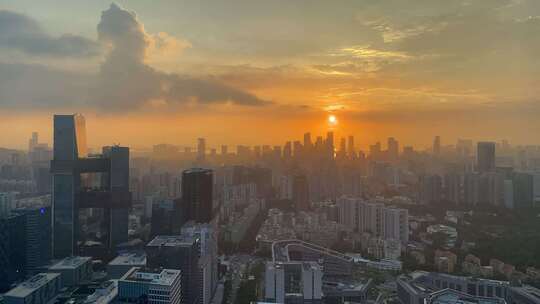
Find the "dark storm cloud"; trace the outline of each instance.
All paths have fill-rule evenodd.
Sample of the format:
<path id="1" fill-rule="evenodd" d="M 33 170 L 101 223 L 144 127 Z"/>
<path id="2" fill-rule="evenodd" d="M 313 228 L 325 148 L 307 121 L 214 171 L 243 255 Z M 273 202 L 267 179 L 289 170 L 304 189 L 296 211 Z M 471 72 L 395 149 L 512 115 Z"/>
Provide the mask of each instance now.
<path id="1" fill-rule="evenodd" d="M 33 54 L 62 56 L 90 54 L 92 50 L 105 49 L 105 56 L 97 74 L 84 74 L 80 72 L 70 72 L 44 66 L 15 63 L 0 63 L 0 104 L 10 108 L 29 109 L 53 109 L 60 108 L 74 110 L 85 108 L 94 108 L 100 111 L 132 111 L 157 104 L 161 109 L 174 110 L 187 103 L 211 104 L 220 103 L 230 103 L 240 105 L 258 106 L 270 103 L 249 93 L 224 84 L 213 78 L 195 78 L 185 75 L 164 73 L 150 66 L 145 61 L 151 46 L 155 46 L 161 42 L 146 32 L 134 13 L 113 4 L 103 12 L 97 30 L 99 40 L 95 42 L 74 36 L 63 36 L 59 38 L 53 38 L 45 34 L 34 20 L 19 14 L 4 11 L 0 12 L 0 46 L 23 50 Z"/>
<path id="2" fill-rule="evenodd" d="M 98 55 L 101 49 L 99 44 L 84 37 L 68 34 L 63 35 L 58 37 L 54 37 L 48 34 L 32 19 L 24 15 L 5 10 L 0 10 L 0 48 L 5 48 L 22 51 L 28 54 L 35 55 L 53 56 L 57 57 L 62 56 L 81 57 Z"/>

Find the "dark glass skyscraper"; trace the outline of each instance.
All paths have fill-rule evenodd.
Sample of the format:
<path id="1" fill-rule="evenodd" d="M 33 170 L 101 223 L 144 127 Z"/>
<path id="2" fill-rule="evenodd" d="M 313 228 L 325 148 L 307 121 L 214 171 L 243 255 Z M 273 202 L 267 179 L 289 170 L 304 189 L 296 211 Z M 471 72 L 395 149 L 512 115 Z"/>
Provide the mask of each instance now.
<path id="1" fill-rule="evenodd" d="M 194 221 L 197 223 L 209 223 L 213 217 L 213 171 L 208 169 L 194 168 L 193 169 L 185 170 L 182 175 L 182 210 L 186 215 L 186 221 Z"/>
<path id="2" fill-rule="evenodd" d="M 80 229 L 79 214 L 80 209 L 103 209 L 103 221 L 100 226 L 106 228 L 105 237 L 101 240 L 105 250 L 111 249 L 116 245 L 127 240 L 127 227 L 128 209 L 131 203 L 131 195 L 129 191 L 129 148 L 116 146 L 103 148 L 103 154 L 91 157 L 87 156 L 85 121 L 83 115 L 54 115 L 54 154 L 51 163 L 51 171 L 53 175 L 53 198 L 52 202 L 53 224 L 53 255 L 56 259 L 78 254 L 79 246 L 84 239 Z M 100 174 L 101 182 L 99 186 L 88 187 L 84 184 L 82 176 L 86 176 L 89 174 Z"/>
<path id="3" fill-rule="evenodd" d="M 495 143 L 491 142 L 478 142 L 477 147 L 477 152 L 478 172 L 484 173 L 487 172 L 495 172 Z"/>
<path id="4" fill-rule="evenodd" d="M 145 249 L 147 256 L 147 266 L 153 268 L 159 268 L 178 269 L 182 271 L 181 284 L 183 303 L 190 304 L 195 304 L 202 303 L 199 295 L 200 277 L 199 271 L 200 247 L 201 246 L 200 239 L 181 235 L 174 236 L 157 236 L 151 241 L 147 245 Z"/>

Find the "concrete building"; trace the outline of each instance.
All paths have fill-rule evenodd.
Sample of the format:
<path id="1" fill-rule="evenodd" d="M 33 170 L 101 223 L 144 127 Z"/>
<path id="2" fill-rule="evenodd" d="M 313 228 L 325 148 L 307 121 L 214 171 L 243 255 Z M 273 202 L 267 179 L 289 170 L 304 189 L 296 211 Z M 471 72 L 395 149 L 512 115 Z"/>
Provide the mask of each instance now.
<path id="1" fill-rule="evenodd" d="M 441 304 L 447 302 L 431 302 L 429 301 L 441 291 L 447 290 L 451 290 L 467 296 L 471 299 L 478 299 L 472 303 L 479 303 L 504 300 L 506 303 L 519 304 L 536 304 L 540 303 L 540 290 L 531 286 L 523 285 L 512 285 L 507 281 L 502 281 L 483 279 L 472 277 L 457 276 L 439 273 L 423 272 L 420 271 L 405 275 L 398 276 L 397 283 L 398 298 L 402 304 L 437 303 Z M 448 303 L 457 303 L 451 301 Z"/>
<path id="2" fill-rule="evenodd" d="M 480 304 L 506 304 L 506 300 L 499 298 L 478 297 L 478 296 L 473 297 L 465 293 L 450 289 L 446 289 L 430 294 L 426 300 L 426 304 L 471 304 L 475 303 Z"/>
<path id="3" fill-rule="evenodd" d="M 63 286 L 74 286 L 79 284 L 85 281 L 90 281 L 92 277 L 92 258 L 88 257 L 84 257 L 72 256 L 64 259 L 49 267 L 48 272 L 55 273 L 59 273 L 61 276 Z"/>
<path id="4" fill-rule="evenodd" d="M 272 257 L 274 262 L 304 262 L 321 261 L 325 274 L 335 276 L 347 276 L 351 274 L 354 263 L 353 259 L 349 256 L 325 247 L 299 240 L 284 240 L 280 241 L 276 241 L 272 243 Z"/>
<path id="5" fill-rule="evenodd" d="M 420 177 L 419 184 L 419 199 L 421 203 L 426 204 L 435 204 L 440 203 L 442 199 L 443 189 L 443 181 L 440 175 L 425 175 Z"/>
<path id="6" fill-rule="evenodd" d="M 266 264 L 265 277 L 265 301 L 276 303 L 322 303 L 322 277 L 323 275 L 322 268 L 317 262 L 270 262 Z"/>
<path id="7" fill-rule="evenodd" d="M 477 171 L 481 173 L 491 172 L 495 172 L 495 142 L 477 142 Z"/>
<path id="8" fill-rule="evenodd" d="M 138 267 L 141 268 L 146 267 L 147 263 L 146 254 L 144 253 L 137 253 L 125 253 L 121 254 L 108 263 L 107 268 L 108 279 L 119 279 L 130 270 L 134 267 Z"/>
<path id="9" fill-rule="evenodd" d="M 107 281 L 101 284 L 92 294 L 88 296 L 84 302 L 84 304 L 105 304 L 114 303 L 118 295 L 118 283 L 115 279 L 110 281 Z"/>
<path id="10" fill-rule="evenodd" d="M 131 302 L 136 302 L 141 301 L 152 304 L 178 304 L 182 303 L 181 280 L 181 270 L 165 269 L 133 268 L 118 281 L 118 301 Z"/>
<path id="11" fill-rule="evenodd" d="M 387 207 L 382 203 L 377 201 L 367 202 L 359 198 L 354 198 L 342 197 L 337 200 L 338 212 L 338 223 L 342 225 L 345 230 L 353 232 L 369 233 L 373 236 L 385 239 L 392 239 L 401 241 L 403 243 L 407 243 L 409 238 L 408 210 L 399 208 Z"/>
<path id="12" fill-rule="evenodd" d="M 199 280 L 197 288 L 198 292 L 198 304 L 209 304 L 214 294 L 217 287 L 218 277 L 217 252 L 218 254 L 217 241 L 214 230 L 210 224 L 198 224 L 191 222 L 185 225 L 182 229 L 182 235 L 188 237 L 199 240 L 200 241 L 199 252 L 198 276 Z"/>
<path id="13" fill-rule="evenodd" d="M 36 304 L 46 304 L 57 295 L 62 287 L 60 274 L 56 273 L 41 273 L 36 275 L 12 289 L 4 295 L 4 300 L 6 304 L 25 304 L 29 303 Z"/>

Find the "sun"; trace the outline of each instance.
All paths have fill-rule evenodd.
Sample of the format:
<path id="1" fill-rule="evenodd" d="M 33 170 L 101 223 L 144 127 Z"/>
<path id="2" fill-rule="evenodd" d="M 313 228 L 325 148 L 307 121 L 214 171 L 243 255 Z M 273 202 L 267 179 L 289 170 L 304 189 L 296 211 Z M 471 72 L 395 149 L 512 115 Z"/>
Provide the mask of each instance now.
<path id="1" fill-rule="evenodd" d="M 337 117 L 334 115 L 329 115 L 328 118 L 328 123 L 331 125 L 336 125 L 338 122 Z"/>

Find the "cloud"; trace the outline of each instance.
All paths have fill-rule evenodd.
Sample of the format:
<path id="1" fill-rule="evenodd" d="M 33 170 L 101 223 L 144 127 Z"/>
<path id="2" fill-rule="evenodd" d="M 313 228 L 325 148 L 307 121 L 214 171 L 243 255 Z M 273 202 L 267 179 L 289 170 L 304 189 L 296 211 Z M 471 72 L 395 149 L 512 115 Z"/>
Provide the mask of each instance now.
<path id="1" fill-rule="evenodd" d="M 98 78 L 98 104 L 107 108 L 120 110 L 129 107 L 155 106 L 157 100 L 159 105 L 177 106 L 182 104 L 195 102 L 204 104 L 219 103 L 229 103 L 255 106 L 269 103 L 247 92 L 225 85 L 211 79 L 199 79 L 188 76 L 175 74 L 168 74 L 155 69 L 146 63 L 148 52 L 151 46 L 162 48 L 169 47 L 171 43 L 179 44 L 176 39 L 173 43 L 171 38 L 163 34 L 156 36 L 149 35 L 134 13 L 112 4 L 109 9 L 102 13 L 101 20 L 97 28 L 99 41 L 109 46 L 110 50 L 101 68 Z"/>
<path id="2" fill-rule="evenodd" d="M 200 104 L 224 104 L 228 103 L 246 106 L 258 106 L 270 103 L 252 94 L 228 85 L 210 77 L 195 78 L 190 76 L 163 72 L 154 68 L 148 63 L 149 55 L 172 53 L 177 54 L 191 45 L 187 41 L 173 37 L 165 33 L 151 34 L 147 33 L 135 13 L 124 9 L 113 3 L 109 8 L 102 12 L 101 19 L 97 27 L 98 41 L 91 44 L 103 46 L 106 50 L 104 59 L 97 74 L 87 74 L 64 71 L 45 66 L 18 64 L 0 65 L 0 79 L 7 79 L 1 85 L 0 102 L 11 107 L 40 109 L 44 108 L 93 109 L 103 112 L 126 112 L 152 108 L 164 109 L 174 111 L 185 105 Z M 36 53 L 36 49 L 26 44 L 14 44 L 9 41 L 21 41 L 32 35 L 27 33 L 39 33 L 39 27 L 35 21 L 14 13 L 6 13 L 10 18 L 0 18 L 0 33 L 10 33 L 11 39 L 1 40 L 11 47 L 27 47 Z M 2 29 L 2 21 L 20 29 Z M 57 49 L 55 55 L 63 54 Z"/>
<path id="3" fill-rule="evenodd" d="M 5 10 L 0 10 L 0 48 L 10 49 L 24 52 L 25 54 L 59 57 L 63 56 L 76 57 L 97 56 L 101 51 L 100 45 L 94 41 L 80 36 L 69 34 L 65 34 L 58 37 L 54 37 L 46 33 L 33 19 L 21 14 Z"/>

